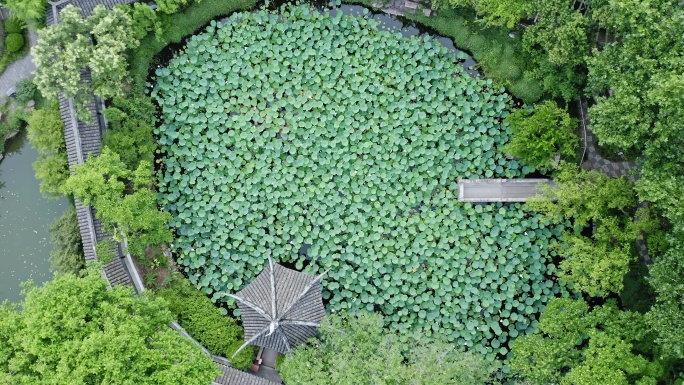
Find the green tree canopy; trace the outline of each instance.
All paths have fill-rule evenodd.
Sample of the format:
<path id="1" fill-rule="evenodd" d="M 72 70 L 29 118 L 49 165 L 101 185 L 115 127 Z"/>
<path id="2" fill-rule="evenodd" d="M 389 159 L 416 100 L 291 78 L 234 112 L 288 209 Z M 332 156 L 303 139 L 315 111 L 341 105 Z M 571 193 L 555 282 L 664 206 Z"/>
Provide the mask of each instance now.
<path id="1" fill-rule="evenodd" d="M 156 204 L 156 193 L 150 189 L 152 182 L 152 166 L 143 160 L 135 171 L 129 170 L 117 154 L 107 147 L 103 147 L 101 154 L 97 157 L 90 156 L 86 162 L 75 167 L 75 173 L 65 182 L 64 191 L 72 194 L 84 203 L 93 205 L 97 211 L 97 216 L 109 229 L 114 230 L 114 238 L 119 241 L 125 236 L 128 240 L 131 253 L 141 258 L 145 258 L 145 252 L 148 247 L 156 247 L 172 241 L 173 237 L 166 225 L 171 219 L 170 214 L 158 210 Z"/>
<path id="2" fill-rule="evenodd" d="M 85 267 L 85 260 L 79 226 L 76 211 L 74 207 L 70 206 L 63 215 L 57 218 L 49 228 L 53 249 L 50 254 L 51 270 L 66 273 L 77 273 Z"/>
<path id="3" fill-rule="evenodd" d="M 684 40 L 680 38 L 684 33 L 684 11 L 677 0 L 657 0 L 646 2 L 634 0 L 609 0 L 596 13 L 597 21 L 619 39 L 600 51 L 596 50 L 588 61 L 589 73 L 587 93 L 598 96 L 598 103 L 590 108 L 593 129 L 600 143 L 616 147 L 635 156 L 641 155 L 641 175 L 636 184 L 641 201 L 653 202 L 678 231 L 684 231 L 684 206 L 680 197 L 684 195 L 684 111 L 681 107 L 681 101 L 684 97 L 684 66 L 681 58 L 684 53 Z"/>
<path id="4" fill-rule="evenodd" d="M 151 166 L 153 162 L 157 145 L 153 135 L 156 120 L 155 116 L 156 110 L 150 99 L 145 97 L 129 98 L 114 98 L 112 107 L 106 109 L 104 113 L 108 122 L 108 130 L 104 138 L 104 144 L 118 154 L 128 169 L 133 170 L 138 168 L 140 162 L 144 161 Z"/>
<path id="5" fill-rule="evenodd" d="M 33 146 L 37 149 L 40 155 L 33 165 L 36 174 L 36 178 L 40 179 L 40 191 L 49 198 L 58 199 L 61 195 L 62 187 L 69 175 L 69 168 L 63 131 L 64 125 L 57 104 L 49 108 L 36 110 L 27 118 L 27 125 L 28 137 Z"/>
<path id="6" fill-rule="evenodd" d="M 560 276 L 573 285 L 578 290 L 583 291 L 592 296 L 605 296 L 612 292 L 619 292 L 623 286 L 623 280 L 635 255 L 634 247 L 638 234 L 643 231 L 652 231 L 659 225 L 646 209 L 636 210 L 636 195 L 629 180 L 621 178 L 613 179 L 600 172 L 580 170 L 577 166 L 563 163 L 554 177 L 557 188 L 546 188 L 543 198 L 528 202 L 528 206 L 542 213 L 548 220 L 555 221 L 571 220 L 574 225 L 574 231 L 566 231 L 562 241 L 555 245 L 562 258 Z M 581 230 L 591 224 L 593 229 L 591 237 L 582 236 Z"/>
<path id="7" fill-rule="evenodd" d="M 44 18 L 47 7 L 47 0 L 5 0 L 3 3 L 5 7 L 10 9 L 13 16 L 25 21 L 39 21 Z"/>
<path id="8" fill-rule="evenodd" d="M 679 236 L 673 236 L 670 240 L 671 247 L 664 255 L 655 257 L 655 261 L 651 267 L 649 281 L 657 293 L 656 303 L 647 314 L 648 320 L 658 335 L 656 341 L 660 346 L 665 357 L 681 359 L 684 355 L 684 237 L 681 233 Z"/>
<path id="9" fill-rule="evenodd" d="M 86 385 L 91 384 L 184 385 L 205 385 L 210 383 L 219 370 L 199 347 L 168 327 L 171 317 L 164 301 L 146 292 L 136 297 L 131 288 L 119 286 L 109 289 L 106 282 L 94 268 L 81 278 L 68 274 L 59 275 L 41 287 L 32 287 L 26 291 L 25 300 L 16 306 L 5 301 L 0 307 L 0 383 L 17 385 L 56 384 Z"/>
<path id="10" fill-rule="evenodd" d="M 517 339 L 511 346 L 512 358 L 509 363 L 513 371 L 535 384 L 591 385 L 600 384 L 622 385 L 635 384 L 654 384 L 665 374 L 661 361 L 648 359 L 634 350 L 649 346 L 650 333 L 644 316 L 638 313 L 619 310 L 615 302 L 611 300 L 604 305 L 591 310 L 583 299 L 553 298 L 539 319 L 539 333 L 526 335 Z"/>
<path id="11" fill-rule="evenodd" d="M 59 91 L 69 98 L 75 98 L 79 117 L 85 120 L 91 118 L 85 113 L 84 105 L 92 93 L 107 98 L 121 95 L 127 79 L 127 61 L 123 52 L 138 46 L 139 42 L 133 37 L 132 22 L 126 11 L 118 7 L 110 10 L 101 5 L 97 6 L 89 17 L 84 19 L 76 7 L 69 5 L 60 12 L 60 22 L 40 31 L 38 45 L 33 48 L 32 52 L 37 68 L 34 81 L 44 96 L 55 99 Z M 90 70 L 93 85 L 89 85 L 81 79 L 84 70 Z"/>
<path id="12" fill-rule="evenodd" d="M 579 138 L 573 133 L 577 125 L 577 120 L 570 117 L 566 111 L 560 108 L 552 101 L 546 101 L 535 106 L 533 110 L 526 108 L 519 108 L 506 118 L 511 128 L 511 139 L 505 150 L 535 168 L 546 172 L 555 166 L 554 161 L 555 156 L 559 155 L 565 158 L 574 158 L 576 149 L 579 145 Z"/>
<path id="13" fill-rule="evenodd" d="M 611 178 L 600 172 L 583 170 L 573 164 L 561 163 L 558 172 L 554 174 L 553 179 L 558 188 L 545 189 L 544 199 L 536 199 L 528 203 L 530 207 L 543 213 L 546 218 L 553 221 L 557 221 L 563 218 L 573 218 L 574 224 L 578 227 L 583 227 L 594 221 L 599 221 L 605 219 L 614 214 L 628 214 L 636 205 L 636 196 L 630 182 L 623 178 Z"/>
<path id="14" fill-rule="evenodd" d="M 440 343 L 429 344 L 418 342 L 411 346 L 407 358 L 402 354 L 403 348 L 396 335 L 384 328 L 383 317 L 377 314 L 364 312 L 357 315 L 335 314 L 325 318 L 319 331 L 319 338 L 297 348 L 287 355 L 281 367 L 281 374 L 287 385 L 354 385 L 389 384 L 432 385 L 436 384 L 467 385 L 486 384 L 490 378 L 490 368 L 487 362 L 478 356 L 462 352 L 453 346 Z"/>
<path id="15" fill-rule="evenodd" d="M 526 75 L 539 79 L 543 86 L 544 91 L 554 97 L 570 100 L 577 98 L 586 81 L 586 56 L 590 54 L 592 45 L 590 37 L 596 29 L 590 13 L 586 14 L 575 8 L 576 1 L 567 0 L 439 0 L 434 3 L 439 7 L 456 6 L 473 8 L 481 18 L 478 20 L 485 25 L 515 29 L 522 20 L 529 18 L 535 21 L 523 30 L 522 40 L 523 48 L 531 65 Z"/>

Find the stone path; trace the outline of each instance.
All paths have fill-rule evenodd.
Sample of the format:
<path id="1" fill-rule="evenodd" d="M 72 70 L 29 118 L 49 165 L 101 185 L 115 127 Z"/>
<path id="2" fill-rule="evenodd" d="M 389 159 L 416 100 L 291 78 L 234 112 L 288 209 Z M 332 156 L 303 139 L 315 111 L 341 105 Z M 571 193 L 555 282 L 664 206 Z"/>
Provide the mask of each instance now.
<path id="1" fill-rule="evenodd" d="M 275 368 L 275 363 L 279 354 L 278 352 L 272 349 L 264 348 L 261 356 L 262 362 L 260 369 L 254 374 L 257 376 L 279 384 L 283 382 L 282 381 L 278 372 Z"/>
<path id="2" fill-rule="evenodd" d="M 588 113 L 587 101 L 582 98 L 580 106 L 582 114 L 582 120 L 583 128 L 586 133 L 586 152 L 582 164 L 582 168 L 589 170 L 600 171 L 613 178 L 624 177 L 634 180 L 636 175 L 629 171 L 637 169 L 637 163 L 633 161 L 628 161 L 616 162 L 603 158 L 599 153 L 596 144 L 596 140 L 594 135 L 590 128 Z"/>
<path id="3" fill-rule="evenodd" d="M 430 16 L 434 11 L 431 10 L 429 3 L 424 3 L 416 1 L 404 0 L 392 0 L 385 2 L 381 0 L 373 3 L 372 7 L 380 10 L 385 13 L 398 16 L 403 16 L 408 13 L 415 13 L 422 12 L 426 16 Z"/>
<path id="4" fill-rule="evenodd" d="M 586 152 L 581 167 L 588 170 L 600 171 L 613 178 L 621 177 L 625 177 L 633 181 L 637 179 L 638 164 L 633 161 L 629 161 L 615 162 L 601 157 L 597 149 L 595 136 L 589 127 L 589 122 L 587 102 L 583 97 L 580 102 L 580 107 L 582 115 L 582 127 L 586 134 L 586 139 L 582 138 L 586 141 Z M 648 265 L 652 262 L 648 254 L 647 246 L 643 232 L 637 237 L 637 253 Z M 645 207 L 648 203 L 642 202 L 639 207 Z"/>
<path id="5" fill-rule="evenodd" d="M 7 91 L 14 86 L 20 81 L 31 77 L 36 68 L 35 64 L 33 63 L 31 54 L 29 54 L 8 66 L 4 72 L 0 76 L 0 92 L 3 92 L 0 96 L 5 96 Z M 39 37 L 35 31 L 31 30 L 29 33 L 31 47 L 35 46 Z"/>

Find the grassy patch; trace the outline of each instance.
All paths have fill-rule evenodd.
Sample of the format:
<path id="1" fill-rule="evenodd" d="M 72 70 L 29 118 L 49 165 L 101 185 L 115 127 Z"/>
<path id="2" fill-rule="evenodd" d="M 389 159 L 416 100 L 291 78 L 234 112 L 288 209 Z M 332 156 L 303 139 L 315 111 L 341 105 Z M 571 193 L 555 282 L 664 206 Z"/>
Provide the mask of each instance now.
<path id="1" fill-rule="evenodd" d="M 165 31 L 159 39 L 153 33 L 142 40 L 140 45 L 131 56 L 131 72 L 135 86 L 142 88 L 145 83 L 150 65 L 153 64 L 154 57 L 169 44 L 181 42 L 183 38 L 193 34 L 213 19 L 220 16 L 227 15 L 233 12 L 253 8 L 256 4 L 256 0 L 204 0 L 200 3 L 195 3 L 182 12 L 176 14 L 160 16 Z"/>

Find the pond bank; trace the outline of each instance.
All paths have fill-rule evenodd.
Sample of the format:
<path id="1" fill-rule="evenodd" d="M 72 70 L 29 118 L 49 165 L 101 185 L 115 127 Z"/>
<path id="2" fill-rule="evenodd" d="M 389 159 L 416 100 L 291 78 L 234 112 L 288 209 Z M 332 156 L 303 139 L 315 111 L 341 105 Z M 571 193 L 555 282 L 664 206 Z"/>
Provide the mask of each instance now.
<path id="1" fill-rule="evenodd" d="M 32 279 L 38 284 L 52 278 L 48 258 L 52 247 L 48 230 L 50 224 L 68 208 L 67 199 L 51 200 L 44 198 L 39 190 L 39 182 L 35 177 L 32 164 L 38 157 L 38 153 L 27 140 L 25 131 L 21 131 L 18 135 L 7 142 L 7 151 L 4 159 L 0 163 L 0 261 L 3 267 L 0 271 L 0 302 L 6 299 L 17 303 L 20 299 L 20 283 Z"/>

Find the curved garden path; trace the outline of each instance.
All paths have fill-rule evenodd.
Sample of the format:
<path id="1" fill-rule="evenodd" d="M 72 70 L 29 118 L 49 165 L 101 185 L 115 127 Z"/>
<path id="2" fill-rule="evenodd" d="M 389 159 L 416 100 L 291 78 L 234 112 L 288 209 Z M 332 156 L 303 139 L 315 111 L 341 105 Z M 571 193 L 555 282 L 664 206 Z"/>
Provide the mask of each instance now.
<path id="1" fill-rule="evenodd" d="M 582 125 L 584 136 L 585 154 L 584 152 L 581 167 L 586 170 L 592 170 L 602 172 L 613 178 L 624 177 L 634 182 L 638 177 L 638 163 L 634 161 L 624 161 L 618 162 L 609 160 L 602 157 L 598 151 L 595 136 L 589 127 L 590 123 L 588 112 L 587 99 L 581 98 L 579 105 L 582 116 Z M 637 237 L 637 253 L 648 265 L 652 262 L 648 254 L 646 242 L 643 233 Z M 649 204 L 642 202 L 639 206 L 644 207 Z"/>
<path id="2" fill-rule="evenodd" d="M 636 173 L 630 171 L 638 171 L 638 164 L 633 161 L 624 161 L 618 162 L 609 160 L 602 157 L 598 151 L 595 137 L 590 128 L 590 120 L 588 114 L 587 100 L 582 98 L 579 104 L 582 116 L 582 126 L 584 133 L 584 138 L 586 150 L 581 165 L 584 169 L 602 172 L 609 176 L 614 178 L 621 177 L 625 177 L 633 181 L 636 179 Z"/>
<path id="3" fill-rule="evenodd" d="M 1 75 L 0 73 L 0 90 L 2 96 L 5 96 L 7 91 L 21 81 L 31 77 L 36 68 L 36 67 L 32 60 L 32 56 L 30 53 L 17 61 L 9 65 Z M 38 36 L 35 30 L 29 30 L 29 41 L 31 48 L 37 44 Z"/>

